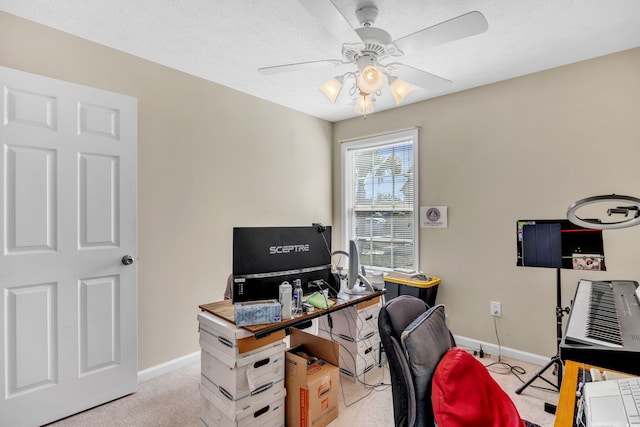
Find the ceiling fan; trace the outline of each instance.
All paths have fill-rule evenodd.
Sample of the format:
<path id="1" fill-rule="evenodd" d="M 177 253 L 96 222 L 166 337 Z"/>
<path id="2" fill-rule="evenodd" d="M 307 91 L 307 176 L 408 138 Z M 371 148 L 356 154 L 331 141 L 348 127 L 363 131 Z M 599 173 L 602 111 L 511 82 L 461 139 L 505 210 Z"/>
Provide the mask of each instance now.
<path id="1" fill-rule="evenodd" d="M 397 104 L 401 102 L 413 89 L 413 84 L 428 90 L 450 84 L 449 80 L 398 62 L 388 62 L 392 59 L 424 49 L 485 32 L 488 28 L 488 24 L 481 12 L 473 11 L 418 31 L 395 40 L 384 30 L 374 26 L 378 13 L 378 8 L 373 4 L 360 7 L 354 12 L 361 27 L 354 30 L 341 13 L 330 0 L 299 0 L 302 6 L 315 16 L 324 27 L 339 40 L 343 41 L 341 59 L 329 59 L 264 67 L 257 70 L 264 74 L 271 74 L 302 70 L 317 66 L 354 64 L 356 69 L 334 77 L 319 88 L 333 104 L 341 92 L 345 82 L 351 81 L 352 85 L 348 92 L 352 99 L 356 99 L 355 112 L 366 115 L 373 112 L 373 103 L 380 94 L 386 80 Z"/>

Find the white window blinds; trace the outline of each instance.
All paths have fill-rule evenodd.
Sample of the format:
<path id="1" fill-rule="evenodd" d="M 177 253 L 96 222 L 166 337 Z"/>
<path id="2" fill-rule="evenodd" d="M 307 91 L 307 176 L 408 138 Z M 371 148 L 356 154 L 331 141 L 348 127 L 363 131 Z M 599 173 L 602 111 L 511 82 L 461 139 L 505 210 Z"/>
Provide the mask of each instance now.
<path id="1" fill-rule="evenodd" d="M 383 269 L 400 268 L 417 269 L 417 232 L 416 228 L 418 207 L 417 202 L 417 130 L 413 130 L 354 141 L 343 144 L 343 215 L 345 227 L 344 245 L 350 239 L 356 240 L 360 254 L 360 263 L 366 267 Z"/>

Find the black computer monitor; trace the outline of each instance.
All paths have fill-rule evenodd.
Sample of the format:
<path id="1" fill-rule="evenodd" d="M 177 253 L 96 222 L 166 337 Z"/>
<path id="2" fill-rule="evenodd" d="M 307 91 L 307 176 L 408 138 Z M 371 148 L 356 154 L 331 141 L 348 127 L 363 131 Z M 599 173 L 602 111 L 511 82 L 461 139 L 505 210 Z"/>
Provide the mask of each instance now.
<path id="1" fill-rule="evenodd" d="M 287 281 L 293 285 L 295 279 L 301 279 L 304 294 L 319 290 L 316 281 L 323 281 L 334 287 L 334 280 L 331 273 L 331 226 L 314 225 L 297 227 L 237 227 L 233 229 L 233 302 L 251 301 L 266 299 L 278 299 L 279 294 L 278 289 L 282 282 Z"/>

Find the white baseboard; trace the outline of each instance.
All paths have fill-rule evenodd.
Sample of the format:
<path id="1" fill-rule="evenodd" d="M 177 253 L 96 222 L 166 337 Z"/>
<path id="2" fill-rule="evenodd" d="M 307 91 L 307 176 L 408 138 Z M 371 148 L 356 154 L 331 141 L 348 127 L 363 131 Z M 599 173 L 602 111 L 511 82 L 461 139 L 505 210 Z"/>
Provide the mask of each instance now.
<path id="1" fill-rule="evenodd" d="M 550 361 L 551 355 L 547 357 L 534 354 L 515 349 L 502 346 L 498 347 L 498 345 L 460 336 L 454 336 L 457 345 L 475 350 L 479 350 L 481 345 L 485 353 L 493 355 L 499 355 L 542 366 L 546 365 Z"/>
<path id="2" fill-rule="evenodd" d="M 546 365 L 551 358 L 503 346 L 499 348 L 498 345 L 460 336 L 455 335 L 456 344 L 462 347 L 477 350 L 482 346 L 483 351 L 489 354 L 495 355 L 499 354 L 503 356 L 542 366 Z M 138 372 L 138 385 L 161 375 L 172 372 L 188 365 L 199 361 L 201 352 L 198 351 L 146 369 Z"/>
<path id="3" fill-rule="evenodd" d="M 138 384 L 139 384 L 159 376 L 179 369 L 188 365 L 199 361 L 201 352 L 199 351 L 186 355 L 176 359 L 157 365 L 138 372 Z"/>

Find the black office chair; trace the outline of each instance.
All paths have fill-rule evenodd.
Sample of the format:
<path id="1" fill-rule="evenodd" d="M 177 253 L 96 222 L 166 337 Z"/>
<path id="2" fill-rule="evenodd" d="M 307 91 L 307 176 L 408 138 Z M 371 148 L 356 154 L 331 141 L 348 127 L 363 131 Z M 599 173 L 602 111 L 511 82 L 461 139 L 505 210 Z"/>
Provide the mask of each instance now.
<path id="1" fill-rule="evenodd" d="M 394 422 L 396 427 L 433 426 L 434 420 L 431 399 L 431 379 L 438 362 L 449 349 L 455 346 L 455 340 L 445 324 L 444 306 L 440 305 L 430 308 L 423 300 L 407 295 L 403 295 L 386 302 L 379 313 L 378 322 L 380 337 L 389 365 L 393 396 Z M 423 324 L 429 323 L 426 327 L 414 328 L 416 319 Z M 413 357 L 409 360 L 404 354 L 407 347 Z M 420 333 L 420 337 L 411 334 Z"/>
<path id="2" fill-rule="evenodd" d="M 406 294 L 393 299 L 384 304 L 379 314 L 378 323 L 380 336 L 389 365 L 392 387 L 394 414 L 394 423 L 396 427 L 431 427 L 435 425 L 434 407 L 432 401 L 433 379 L 434 373 L 446 354 L 456 345 L 454 338 L 446 325 L 444 305 L 429 306 L 422 300 Z M 540 427 L 535 424 L 520 419 L 517 410 L 506 394 L 495 383 L 493 388 L 489 383 L 493 381 L 484 367 L 476 361 L 475 375 L 469 364 L 455 364 L 456 359 L 443 363 L 444 373 L 439 376 L 438 393 L 443 400 L 454 407 L 446 408 L 439 402 L 439 417 L 447 416 L 452 425 L 472 425 L 467 423 L 460 424 L 456 412 L 465 412 L 465 420 L 469 420 L 468 415 L 475 412 L 459 411 L 455 408 L 480 407 L 478 400 L 474 400 L 474 395 L 467 398 L 461 388 L 465 385 L 456 385 L 461 378 L 473 379 L 482 378 L 483 384 L 478 385 L 495 399 L 496 408 L 511 409 L 509 420 L 515 425 L 523 425 L 529 427 Z M 492 418 L 491 411 L 478 411 L 475 425 L 496 425 L 497 418 Z M 445 412 L 452 408 L 453 417 Z M 454 371 L 446 371 L 454 366 Z M 455 350 L 449 354 L 455 356 Z"/>

